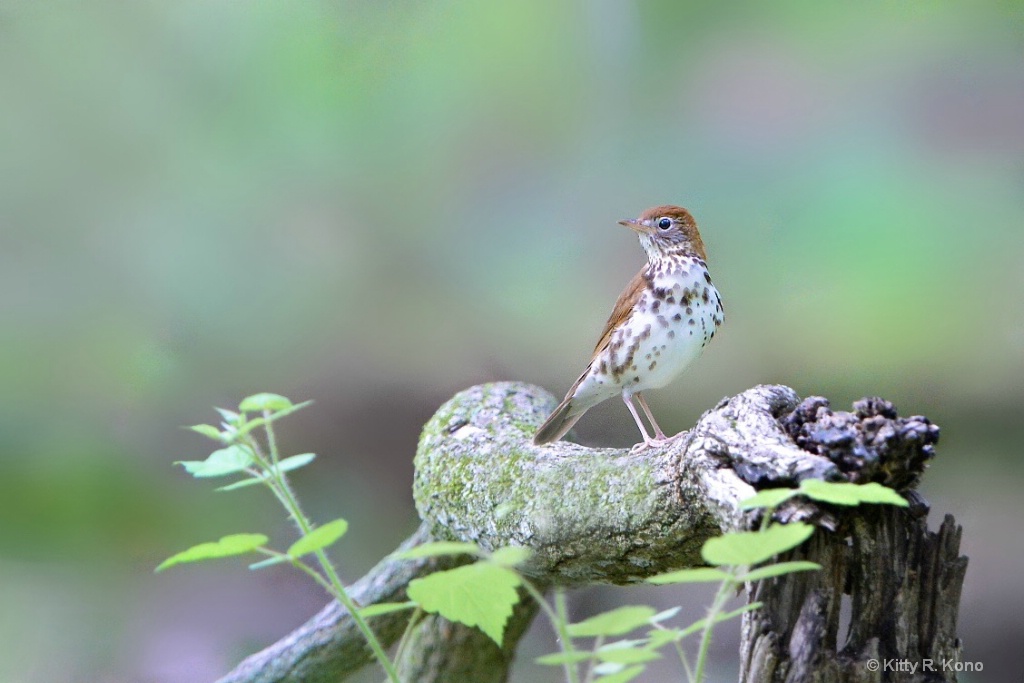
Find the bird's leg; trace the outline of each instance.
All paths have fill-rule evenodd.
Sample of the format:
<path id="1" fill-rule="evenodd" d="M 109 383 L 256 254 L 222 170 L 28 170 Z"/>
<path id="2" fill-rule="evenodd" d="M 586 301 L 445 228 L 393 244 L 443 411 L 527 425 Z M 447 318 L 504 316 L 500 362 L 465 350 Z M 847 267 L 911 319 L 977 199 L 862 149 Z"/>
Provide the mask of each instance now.
<path id="1" fill-rule="evenodd" d="M 632 401 L 632 394 L 623 392 L 622 396 L 623 400 L 634 419 L 643 437 L 643 443 L 635 445 L 633 450 L 642 450 L 648 447 L 655 445 L 656 443 L 649 435 Z"/>
<path id="2" fill-rule="evenodd" d="M 650 410 L 642 393 L 638 392 L 634 395 L 636 399 L 654 430 L 656 441 L 666 441 L 668 438 L 659 426 Z"/>

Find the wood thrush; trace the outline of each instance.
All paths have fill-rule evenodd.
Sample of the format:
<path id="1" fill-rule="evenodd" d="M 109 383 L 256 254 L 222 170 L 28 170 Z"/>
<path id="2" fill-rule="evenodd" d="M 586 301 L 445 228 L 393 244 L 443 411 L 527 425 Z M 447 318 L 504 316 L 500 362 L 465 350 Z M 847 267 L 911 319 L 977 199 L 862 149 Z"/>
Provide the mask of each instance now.
<path id="1" fill-rule="evenodd" d="M 707 269 L 705 248 L 694 219 L 685 208 L 666 205 L 648 209 L 637 218 L 619 221 L 636 232 L 649 260 L 630 282 L 617 300 L 587 367 L 562 401 L 536 433 L 533 443 L 542 444 L 560 440 L 588 409 L 616 395 L 621 395 L 643 436 L 642 448 L 669 440 L 654 418 L 641 392 L 665 386 L 700 355 L 724 320 L 723 305 Z M 651 424 L 655 436 L 649 435 L 633 403 L 635 397 Z"/>

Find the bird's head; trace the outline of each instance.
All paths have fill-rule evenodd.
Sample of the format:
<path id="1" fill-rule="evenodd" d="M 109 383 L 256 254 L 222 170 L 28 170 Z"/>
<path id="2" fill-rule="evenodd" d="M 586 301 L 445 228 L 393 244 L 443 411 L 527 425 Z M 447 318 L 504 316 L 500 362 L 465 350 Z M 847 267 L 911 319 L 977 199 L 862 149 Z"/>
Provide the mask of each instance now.
<path id="1" fill-rule="evenodd" d="M 620 224 L 637 232 L 642 245 L 651 261 L 684 256 L 696 256 L 706 261 L 706 251 L 695 221 L 691 214 L 685 208 L 669 205 L 664 205 L 645 210 L 638 218 L 619 221 Z"/>

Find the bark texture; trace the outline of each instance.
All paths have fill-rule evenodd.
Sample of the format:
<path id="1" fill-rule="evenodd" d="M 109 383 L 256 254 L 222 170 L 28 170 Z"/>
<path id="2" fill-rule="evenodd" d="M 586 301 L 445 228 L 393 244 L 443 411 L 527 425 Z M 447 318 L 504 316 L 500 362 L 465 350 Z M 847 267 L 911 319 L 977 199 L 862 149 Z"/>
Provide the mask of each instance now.
<path id="1" fill-rule="evenodd" d="M 422 683 L 450 683 L 454 681 L 471 681 L 475 683 L 501 683 L 507 679 L 519 640 L 525 633 L 538 609 L 537 603 L 521 590 L 521 600 L 515 609 L 506 630 L 503 644 L 500 648 L 487 636 L 477 629 L 454 624 L 437 615 L 428 615 L 415 626 L 404 655 L 398 663 L 399 675 L 403 681 Z"/>
<path id="2" fill-rule="evenodd" d="M 417 451 L 414 496 L 423 524 L 405 548 L 430 540 L 470 540 L 489 550 L 508 545 L 526 545 L 535 552 L 525 571 L 539 585 L 625 584 L 672 569 L 701 564 L 699 549 L 705 540 L 726 530 L 749 528 L 759 520 L 738 505 L 761 488 L 795 485 L 807 478 L 859 482 L 875 481 L 904 490 L 916 484 L 937 440 L 938 429 L 922 417 L 899 418 L 891 405 L 879 399 L 862 399 L 851 413 L 831 411 L 825 398 L 800 399 L 788 386 L 759 386 L 717 404 L 690 430 L 663 447 L 639 452 L 588 448 L 567 442 L 534 447 L 530 438 L 557 402 L 547 391 L 531 385 L 509 382 L 472 387 L 449 400 L 425 426 Z M 802 519 L 822 527 L 794 556 L 822 563 L 824 572 L 796 574 L 747 587 L 752 599 L 765 601 L 765 607 L 746 616 L 741 660 L 743 681 L 854 681 L 905 680 L 880 672 L 864 678 L 866 659 L 875 654 L 907 658 L 957 656 L 956 614 L 966 561 L 958 554 L 959 530 L 949 516 L 937 535 L 926 531 L 927 504 L 913 493 L 911 511 L 870 506 L 844 510 L 792 499 L 776 512 L 779 521 Z M 309 622 L 274 645 L 242 662 L 223 682 L 335 682 L 369 662 L 371 654 L 343 608 L 331 604 Z M 416 625 L 399 665 L 404 681 L 505 681 L 516 645 L 537 609 L 528 599 L 516 609 L 501 650 L 478 632 L 429 615 Z M 435 562 L 385 559 L 351 589 L 360 605 L 404 599 L 408 581 L 443 566 Z M 406 627 L 408 611 L 376 618 L 371 625 L 387 645 L 395 641 Z M 853 618 L 842 647 L 837 647 L 843 593 L 851 594 Z M 956 680 L 954 673 L 926 680 Z"/>
<path id="3" fill-rule="evenodd" d="M 822 572 L 808 572 L 746 586 L 749 599 L 764 601 L 765 608 L 745 614 L 741 650 L 741 683 L 823 682 L 864 683 L 883 681 L 920 682 L 955 681 L 962 646 L 956 632 L 960 595 L 968 560 L 959 554 L 961 530 L 947 514 L 937 533 L 927 530 L 927 504 L 915 491 L 908 491 L 910 509 L 867 505 L 828 519 L 830 530 L 822 529 L 785 559 L 808 559 L 823 565 Z M 824 399 L 813 396 L 782 421 L 797 443 L 819 452 L 829 452 L 852 482 L 879 481 L 898 490 L 916 484 L 938 436 L 936 428 L 922 418 L 899 419 L 892 405 L 877 398 L 856 402 L 854 413 L 833 413 Z M 847 601 L 849 623 L 841 630 L 841 604 Z"/>

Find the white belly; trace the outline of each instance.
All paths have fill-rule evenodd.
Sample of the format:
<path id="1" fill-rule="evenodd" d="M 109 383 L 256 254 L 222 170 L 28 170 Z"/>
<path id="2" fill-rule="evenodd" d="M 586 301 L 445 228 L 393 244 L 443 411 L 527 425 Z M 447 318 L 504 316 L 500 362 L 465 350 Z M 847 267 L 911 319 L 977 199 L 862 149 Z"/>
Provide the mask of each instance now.
<path id="1" fill-rule="evenodd" d="M 588 396 L 597 401 L 625 391 L 631 393 L 664 387 L 701 355 L 723 318 L 720 295 L 710 282 L 702 266 L 657 275 L 641 296 L 628 320 L 613 333 L 607 348 L 594 360 L 576 395 Z"/>
<path id="2" fill-rule="evenodd" d="M 710 337 L 710 331 L 715 327 L 709 316 L 701 316 L 701 309 L 694 309 L 695 325 L 688 325 L 689 318 L 684 318 L 682 325 L 675 323 L 667 327 L 659 323 L 657 316 L 639 315 L 636 322 L 641 330 L 650 324 L 651 336 L 640 343 L 630 367 L 637 366 L 632 376 L 625 372 L 622 383 L 632 385 L 635 391 L 661 388 L 668 384 L 701 355 Z M 709 330 L 707 337 L 703 329 Z"/>

